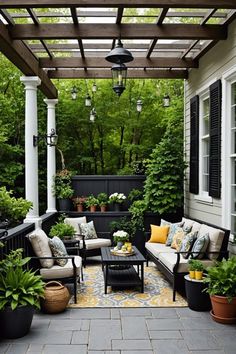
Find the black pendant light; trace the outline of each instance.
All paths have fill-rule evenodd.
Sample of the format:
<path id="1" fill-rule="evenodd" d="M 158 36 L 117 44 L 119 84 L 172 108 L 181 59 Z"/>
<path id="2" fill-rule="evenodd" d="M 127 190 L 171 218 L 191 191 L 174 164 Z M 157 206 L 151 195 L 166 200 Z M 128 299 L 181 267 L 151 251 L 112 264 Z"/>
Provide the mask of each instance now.
<path id="1" fill-rule="evenodd" d="M 126 68 L 125 64 L 114 64 L 111 69 L 112 71 L 113 89 L 118 96 L 120 96 L 123 92 L 125 90 L 127 73 L 127 66 Z"/>
<path id="2" fill-rule="evenodd" d="M 116 64 L 127 63 L 133 60 L 134 59 L 130 51 L 124 48 L 123 49 L 123 45 L 120 39 L 118 39 L 115 48 L 110 51 L 110 53 L 104 58 L 108 61 Z"/>

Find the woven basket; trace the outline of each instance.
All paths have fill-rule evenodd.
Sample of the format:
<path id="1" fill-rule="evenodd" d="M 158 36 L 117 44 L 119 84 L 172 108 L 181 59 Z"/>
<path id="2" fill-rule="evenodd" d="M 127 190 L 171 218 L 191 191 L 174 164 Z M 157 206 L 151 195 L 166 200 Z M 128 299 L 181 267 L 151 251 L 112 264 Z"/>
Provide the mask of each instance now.
<path id="1" fill-rule="evenodd" d="M 70 295 L 68 289 L 58 281 L 49 281 L 49 282 L 45 284 L 45 290 L 44 294 L 45 298 L 41 300 L 41 308 L 44 312 L 49 313 L 58 313 L 64 311 L 69 301 L 70 297 Z"/>

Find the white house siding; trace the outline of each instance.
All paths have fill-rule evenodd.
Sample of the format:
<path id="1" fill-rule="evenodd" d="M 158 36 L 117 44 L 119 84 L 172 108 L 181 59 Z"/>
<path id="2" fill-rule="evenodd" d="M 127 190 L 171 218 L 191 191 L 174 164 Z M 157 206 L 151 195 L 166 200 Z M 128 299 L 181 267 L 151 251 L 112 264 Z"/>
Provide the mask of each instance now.
<path id="1" fill-rule="evenodd" d="M 185 87 L 185 151 L 187 164 L 189 163 L 190 141 L 190 99 L 197 94 L 204 88 L 208 86 L 218 79 L 222 79 L 222 75 L 236 65 L 236 20 L 228 27 L 228 39 L 220 42 L 205 55 L 199 62 L 199 69 L 191 69 L 188 80 L 186 80 Z M 191 217 L 200 219 L 221 226 L 228 226 L 226 225 L 222 225 L 222 194 L 220 199 L 213 199 L 211 203 L 203 202 L 196 200 L 196 195 L 189 193 L 189 168 L 186 172 L 185 195 L 185 214 Z M 225 189 L 221 188 L 221 195 Z M 223 145 L 224 141 L 220 144 Z"/>

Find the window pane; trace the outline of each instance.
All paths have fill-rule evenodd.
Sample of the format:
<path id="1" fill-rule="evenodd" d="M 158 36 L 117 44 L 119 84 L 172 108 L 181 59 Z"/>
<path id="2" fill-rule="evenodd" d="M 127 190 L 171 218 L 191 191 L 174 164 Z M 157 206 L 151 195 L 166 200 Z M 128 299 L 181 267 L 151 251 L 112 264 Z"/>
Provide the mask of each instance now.
<path id="1" fill-rule="evenodd" d="M 203 190 L 204 192 L 208 192 L 209 190 L 209 176 L 207 175 L 203 175 Z"/>
<path id="2" fill-rule="evenodd" d="M 235 214 L 236 212 L 236 187 L 232 186 L 231 188 L 232 192 L 232 203 L 231 201 L 232 208 L 231 212 Z"/>
<path id="3" fill-rule="evenodd" d="M 209 133 L 209 98 L 208 98 L 203 101 L 203 135 L 208 135 Z"/>
<path id="4" fill-rule="evenodd" d="M 231 109 L 231 126 L 232 128 L 236 127 L 236 106 L 233 106 Z"/>
<path id="5" fill-rule="evenodd" d="M 232 86 L 231 97 L 232 101 L 232 105 L 236 104 L 236 83 L 233 83 Z"/>

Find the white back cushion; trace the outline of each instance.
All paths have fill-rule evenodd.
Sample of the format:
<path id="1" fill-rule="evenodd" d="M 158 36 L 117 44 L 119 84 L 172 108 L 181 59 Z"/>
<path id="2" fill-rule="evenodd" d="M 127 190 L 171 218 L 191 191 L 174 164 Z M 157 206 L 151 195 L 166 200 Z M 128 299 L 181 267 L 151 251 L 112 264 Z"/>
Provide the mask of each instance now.
<path id="1" fill-rule="evenodd" d="M 224 236 L 224 232 L 222 230 L 211 227 L 204 224 L 202 224 L 199 231 L 198 237 L 207 233 L 209 234 L 210 241 L 207 250 L 207 252 L 219 252 L 221 248 Z M 209 254 L 208 257 L 209 259 L 214 260 L 218 258 L 218 255 L 216 254 Z"/>
<path id="2" fill-rule="evenodd" d="M 48 241 L 49 239 L 46 234 L 42 229 L 38 228 L 28 235 L 28 237 L 31 243 L 33 249 L 37 257 L 52 257 L 52 253 Z M 54 260 L 52 259 L 42 259 L 41 258 L 40 263 L 44 268 L 51 268 L 54 264 Z"/>
<path id="3" fill-rule="evenodd" d="M 74 229 L 76 234 L 80 234 L 79 224 L 83 223 L 87 223 L 87 221 L 86 216 L 82 216 L 84 217 L 70 218 L 65 218 L 64 221 L 67 225 L 68 224 L 75 228 Z"/>

